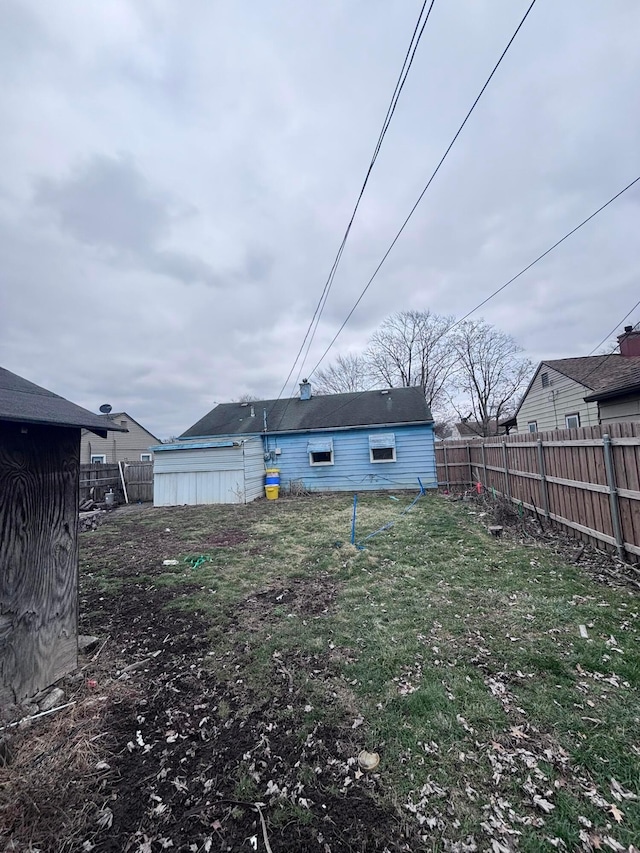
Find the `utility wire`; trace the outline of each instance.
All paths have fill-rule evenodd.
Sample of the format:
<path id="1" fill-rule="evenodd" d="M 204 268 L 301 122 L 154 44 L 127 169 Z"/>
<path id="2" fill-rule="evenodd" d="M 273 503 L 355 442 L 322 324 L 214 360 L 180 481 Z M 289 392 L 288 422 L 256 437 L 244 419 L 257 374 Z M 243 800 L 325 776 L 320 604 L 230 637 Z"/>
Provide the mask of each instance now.
<path id="1" fill-rule="evenodd" d="M 428 0 L 424 0 L 393 92 L 371 160 L 340 246 L 304 337 L 288 375 L 269 413 L 270 414 L 275 403 L 282 397 L 308 340 L 307 350 L 298 374 L 298 380 L 321 317 L 339 265 L 354 221 L 371 174 L 396 108 L 414 59 L 416 52 L 435 2 L 431 0 L 426 17 L 422 20 Z"/>
<path id="2" fill-rule="evenodd" d="M 594 352 L 611 337 L 619 327 L 640 305 L 640 299 L 613 328 L 591 351 L 588 357 L 593 356 Z M 581 384 L 585 384 L 587 379 L 594 373 L 600 370 L 616 352 L 618 345 L 617 342 L 613 349 L 607 354 L 604 360 L 600 361 L 580 380 Z"/>
<path id="3" fill-rule="evenodd" d="M 454 328 L 503 291 L 527 271 L 550 253 L 612 203 L 640 181 L 640 176 L 638 176 L 585 219 L 578 225 L 571 230 L 504 284 L 495 290 L 468 312 L 459 320 L 457 320 L 442 333 L 447 334 Z M 615 331 L 640 305 L 639 300 L 605 338 L 591 351 L 590 355 L 610 337 Z M 327 413 L 329 415 L 352 403 L 353 398 Z M 592 372 L 602 366 L 602 361 Z"/>
<path id="4" fill-rule="evenodd" d="M 333 346 L 346 325 L 360 303 L 418 207 L 476 107 L 480 99 L 486 90 L 535 4 L 536 0 L 532 1 L 495 65 L 467 113 L 465 117 L 419 196 L 381 260 L 332 340 L 310 372 L 310 377 L 315 372 Z"/>
<path id="5" fill-rule="evenodd" d="M 581 222 L 514 276 L 500 287 L 499 287 L 461 318 L 454 323 L 446 332 L 450 331 L 482 307 L 540 261 L 591 220 L 633 186 L 640 180 L 640 175 Z"/>
<path id="6" fill-rule="evenodd" d="M 381 147 L 383 140 L 396 108 L 401 93 L 414 60 L 417 49 L 432 10 L 435 0 L 432 0 L 417 38 L 416 33 L 420 21 L 420 17 L 411 40 L 415 39 L 413 49 L 409 48 L 411 55 L 407 64 L 408 51 L 405 61 L 406 68 L 401 83 L 399 78 L 393 98 L 388 111 L 387 116 L 362 188 L 337 256 L 319 303 L 319 308 L 316 312 L 314 327 L 307 343 L 305 354 L 300 367 L 296 382 L 300 377 L 327 301 L 342 255 L 349 234 L 367 182 Z M 425 0 L 420 15 L 422 16 L 427 0 Z"/>
<path id="7" fill-rule="evenodd" d="M 640 306 L 640 299 L 627 313 L 613 328 L 594 348 L 590 351 L 589 356 L 593 355 L 597 349 L 605 343 L 634 311 Z"/>

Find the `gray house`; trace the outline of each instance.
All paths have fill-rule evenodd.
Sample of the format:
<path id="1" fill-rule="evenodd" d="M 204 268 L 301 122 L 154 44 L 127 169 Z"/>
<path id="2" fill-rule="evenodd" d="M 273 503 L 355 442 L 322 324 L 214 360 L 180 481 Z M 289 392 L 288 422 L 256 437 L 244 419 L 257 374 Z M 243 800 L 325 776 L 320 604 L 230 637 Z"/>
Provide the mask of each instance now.
<path id="1" fill-rule="evenodd" d="M 126 412 L 95 415 L 104 421 L 111 430 L 110 424 L 117 424 L 123 431 L 104 438 L 98 437 L 90 431 L 86 430 L 82 432 L 80 463 L 108 463 L 153 461 L 153 454 L 149 447 L 159 444 L 159 439 L 151 433 Z"/>
<path id="2" fill-rule="evenodd" d="M 309 491 L 355 491 L 389 489 L 419 489 L 419 480 L 425 488 L 436 487 L 433 419 L 421 388 L 401 388 L 353 393 L 312 396 L 310 383 L 301 383 L 300 397 L 218 405 L 184 433 L 177 444 L 155 446 L 154 501 L 156 505 L 191 503 L 246 502 L 264 494 L 265 467 L 279 469 L 281 483 L 285 489 L 295 484 Z"/>
<path id="3" fill-rule="evenodd" d="M 17 702 L 40 691 L 75 668 L 77 664 L 78 505 L 80 433 L 83 428 L 105 438 L 108 431 L 122 428 L 7 370 L 0 368 L 0 547 L 0 703 Z"/>
<path id="4" fill-rule="evenodd" d="M 629 325 L 619 337 L 619 353 L 613 354 L 541 361 L 527 389 L 516 413 L 518 433 L 582 427 L 621 421 L 640 421 L 640 332 Z"/>

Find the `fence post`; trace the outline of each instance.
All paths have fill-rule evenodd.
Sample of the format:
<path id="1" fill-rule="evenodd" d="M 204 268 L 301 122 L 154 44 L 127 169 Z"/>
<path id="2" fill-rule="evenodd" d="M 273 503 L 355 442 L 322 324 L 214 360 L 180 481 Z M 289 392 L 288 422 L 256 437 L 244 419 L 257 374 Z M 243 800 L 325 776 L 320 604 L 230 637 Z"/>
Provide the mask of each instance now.
<path id="1" fill-rule="evenodd" d="M 471 445 L 467 443 L 467 454 L 469 470 L 469 482 L 472 486 L 474 481 L 472 470 L 471 453 Z"/>
<path id="2" fill-rule="evenodd" d="M 505 479 L 505 493 L 508 499 L 511 500 L 511 496 L 509 482 L 509 473 L 507 459 L 507 450 L 506 441 L 502 441 L 503 459 Z"/>
<path id="3" fill-rule="evenodd" d="M 446 444 L 447 443 L 443 442 L 444 468 L 445 466 L 445 481 L 447 489 L 451 488 L 450 487 L 449 478 L 449 473 L 447 455 L 447 449 Z"/>
<path id="4" fill-rule="evenodd" d="M 548 485 L 546 477 L 546 471 L 544 459 L 543 443 L 542 439 L 538 439 L 537 442 L 538 464 L 538 472 L 541 478 L 541 496 L 543 501 L 543 505 L 545 517 L 550 518 L 550 513 L 548 491 Z"/>
<path id="5" fill-rule="evenodd" d="M 482 463 L 483 469 L 484 481 L 483 485 L 485 490 L 488 489 L 488 481 L 486 461 L 486 456 L 485 445 L 484 440 L 481 445 L 482 457 Z"/>
<path id="6" fill-rule="evenodd" d="M 619 499 L 617 490 L 610 435 L 604 434 L 602 438 L 606 473 L 609 490 L 609 494 L 610 510 L 613 530 L 619 557 L 622 561 L 626 561 L 626 557 L 619 507 Z"/>

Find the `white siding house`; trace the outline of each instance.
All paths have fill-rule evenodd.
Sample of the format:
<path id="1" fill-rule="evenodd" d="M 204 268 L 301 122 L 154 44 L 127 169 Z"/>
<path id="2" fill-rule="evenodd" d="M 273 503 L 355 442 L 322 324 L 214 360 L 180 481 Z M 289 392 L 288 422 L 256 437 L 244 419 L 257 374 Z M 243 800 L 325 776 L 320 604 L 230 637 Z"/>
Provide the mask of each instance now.
<path id="1" fill-rule="evenodd" d="M 586 403 L 584 399 L 592 390 L 572 379 L 543 362 L 536 372 L 517 413 L 518 433 L 527 432 L 536 432 L 574 427 L 595 425 L 599 424 L 597 403 Z"/>
<path id="2" fill-rule="evenodd" d="M 108 463 L 153 461 L 153 454 L 149 447 L 159 444 L 159 439 L 152 434 L 125 412 L 96 416 L 108 424 L 114 424 L 126 431 L 111 434 L 108 438 L 101 438 L 84 429 L 81 436 L 81 463 Z M 106 429 L 114 428 L 107 425 Z"/>
<path id="3" fill-rule="evenodd" d="M 542 362 L 537 369 L 516 412 L 518 433 L 583 427 L 618 421 L 640 420 L 640 330 L 628 325 L 618 338 L 619 352 L 603 355 L 558 359 Z"/>
<path id="4" fill-rule="evenodd" d="M 198 441 L 154 446 L 154 507 L 168 506 L 235 503 L 244 504 L 264 495 L 264 461 L 261 437 L 248 437 L 238 440 Z"/>

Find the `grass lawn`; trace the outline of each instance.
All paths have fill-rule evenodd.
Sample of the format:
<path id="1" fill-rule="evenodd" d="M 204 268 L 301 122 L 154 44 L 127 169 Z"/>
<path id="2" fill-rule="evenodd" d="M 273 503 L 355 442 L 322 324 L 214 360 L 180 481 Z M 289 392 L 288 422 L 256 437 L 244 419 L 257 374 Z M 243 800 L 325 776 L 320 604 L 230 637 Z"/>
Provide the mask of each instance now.
<path id="1" fill-rule="evenodd" d="M 94 667 L 109 710 L 101 723 L 111 730 L 100 755 L 112 770 L 100 775 L 101 797 L 93 797 L 99 815 L 108 807 L 112 823 L 77 836 L 101 850 L 265 850 L 265 831 L 274 853 L 279 851 L 404 850 L 454 851 L 631 850 L 640 840 L 640 601 L 629 588 L 603 585 L 540 545 L 490 538 L 478 506 L 427 495 L 403 516 L 399 515 L 412 497 L 398 493 L 399 502 L 386 495 L 360 495 L 358 515 L 359 538 L 397 518 L 396 525 L 369 540 L 361 552 L 349 545 L 352 495 L 335 495 L 257 503 L 244 507 L 191 507 L 123 514 L 81 538 L 82 630 L 111 638 Z M 362 749 L 380 754 L 380 764 L 371 772 L 360 772 L 357 757 Z"/>

